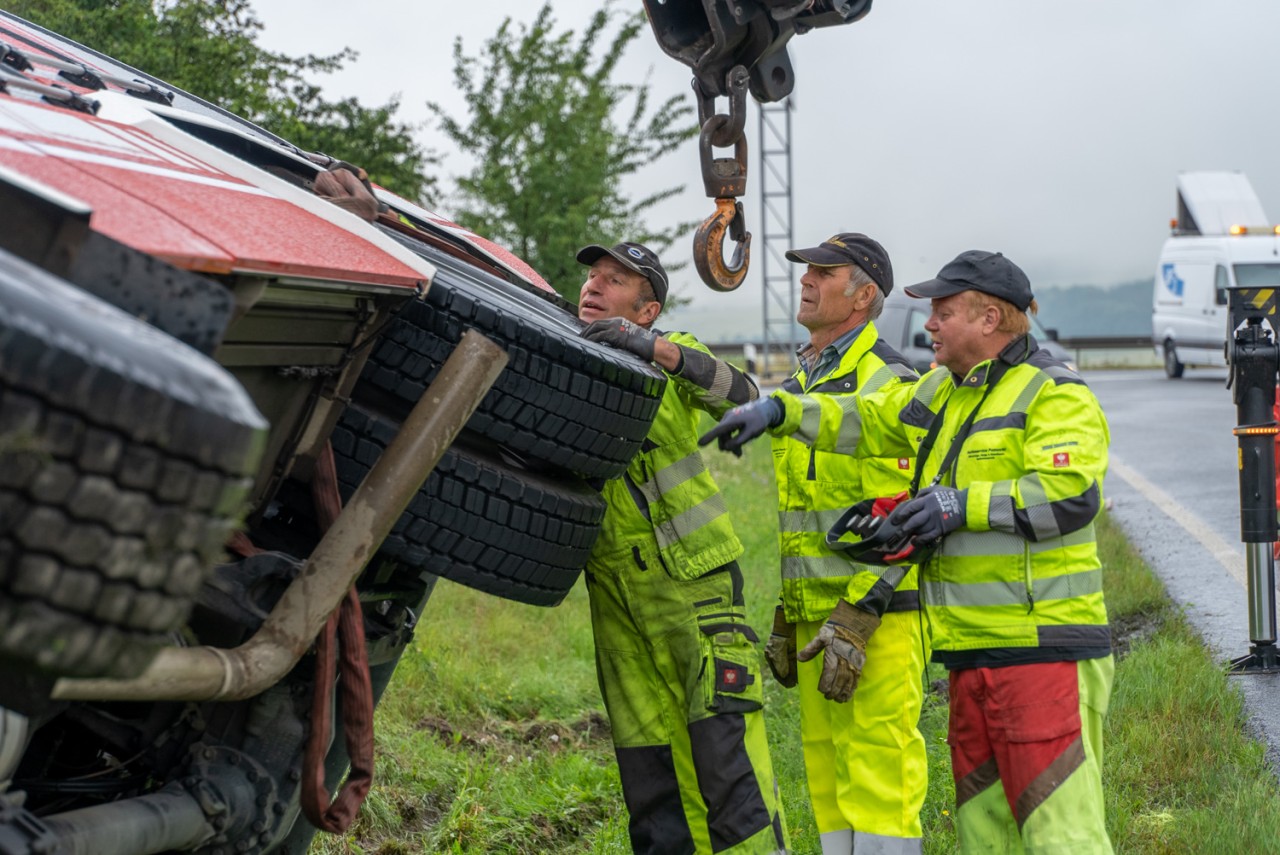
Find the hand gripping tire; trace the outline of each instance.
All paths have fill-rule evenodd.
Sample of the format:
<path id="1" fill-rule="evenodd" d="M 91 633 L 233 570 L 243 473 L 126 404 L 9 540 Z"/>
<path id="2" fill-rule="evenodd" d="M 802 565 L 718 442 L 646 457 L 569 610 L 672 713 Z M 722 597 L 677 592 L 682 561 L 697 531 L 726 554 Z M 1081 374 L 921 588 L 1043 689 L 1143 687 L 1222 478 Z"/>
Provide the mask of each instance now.
<path id="1" fill-rule="evenodd" d="M 500 462 L 455 444 L 444 455 L 382 545 L 379 555 L 477 589 L 526 604 L 550 606 L 558 604 L 575 583 L 595 541 L 606 505 L 598 492 L 575 478 L 548 479 L 535 473 L 511 469 Z M 331 437 L 343 501 L 349 498 L 398 430 L 398 425 L 352 405 L 345 412 Z"/>
<path id="2" fill-rule="evenodd" d="M 423 244 L 395 235 L 438 267 L 424 301 L 410 303 L 380 338 L 353 395 L 402 420 L 424 391 L 467 328 L 475 328 L 507 350 L 509 363 L 466 427 L 531 465 L 544 464 L 589 477 L 619 477 L 640 447 L 657 412 L 665 382 L 662 372 L 631 355 L 578 337 L 582 326 L 576 318 L 545 300 Z"/>
<path id="3" fill-rule="evenodd" d="M 265 422 L 239 384 L 216 363 L 170 337 L 8 253 L 0 252 L 0 657 L 57 676 L 133 676 L 147 665 L 164 636 L 183 624 L 195 594 L 240 519 L 264 443 Z"/>

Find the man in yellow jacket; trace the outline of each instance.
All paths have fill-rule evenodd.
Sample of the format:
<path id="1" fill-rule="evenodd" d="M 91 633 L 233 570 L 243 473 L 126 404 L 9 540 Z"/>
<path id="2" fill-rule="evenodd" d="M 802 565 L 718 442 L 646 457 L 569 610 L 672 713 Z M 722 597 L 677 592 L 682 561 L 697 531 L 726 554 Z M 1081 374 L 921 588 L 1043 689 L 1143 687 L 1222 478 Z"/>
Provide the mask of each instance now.
<path id="1" fill-rule="evenodd" d="M 638 243 L 621 243 L 613 247 L 587 246 L 576 257 L 591 268 L 580 292 L 579 317 L 587 323 L 584 338 L 630 352 L 662 369 L 668 377 L 662 402 L 644 443 L 622 477 L 603 485 L 607 510 L 586 569 L 600 687 L 610 719 L 634 852 L 646 855 L 724 854 L 757 855 L 785 851 L 786 836 L 765 734 L 757 636 L 745 618 L 744 579 L 736 560 L 744 550 L 731 525 L 722 494 L 702 460 L 697 444 L 700 410 L 716 416 L 759 395 L 754 383 L 687 333 L 661 333 L 651 328 L 667 297 L 667 276 L 655 253 Z"/>
<path id="2" fill-rule="evenodd" d="M 920 812 L 927 786 L 926 746 L 917 726 L 923 699 L 924 637 L 914 568 L 900 581 L 883 578 L 885 567 L 857 564 L 826 546 L 826 532 L 843 509 L 866 496 L 893 496 L 909 487 L 913 458 L 910 454 L 875 456 L 854 453 L 855 447 L 820 450 L 798 432 L 801 415 L 797 408 L 789 420 L 779 396 L 749 407 L 775 424 L 773 454 L 778 492 L 782 593 L 765 656 L 779 682 L 799 689 L 802 741 L 809 792 L 824 855 L 921 852 Z M 880 339 L 874 322 L 894 284 L 890 259 L 880 243 L 860 233 L 841 233 L 812 248 L 789 250 L 787 260 L 805 265 L 797 321 L 810 332 L 796 374 L 782 384 L 781 394 L 814 403 L 810 417 L 886 388 L 913 384 L 917 378 L 906 359 Z"/>
<path id="3" fill-rule="evenodd" d="M 1028 331 L 1036 306 L 1026 274 L 1000 253 L 969 250 L 944 266 L 935 279 L 906 288 L 908 295 L 932 300 L 927 326 L 939 365 L 910 389 L 887 389 L 805 420 L 806 402 L 794 397 L 783 401 L 788 418 L 819 447 L 856 447 L 866 454 L 915 453 L 914 499 L 895 508 L 887 521 L 920 544 L 936 544 L 936 550 L 920 568 L 922 601 L 931 632 L 932 656 L 949 670 L 951 756 L 957 803 L 957 829 L 961 852 L 1110 853 L 1101 781 L 1103 720 L 1109 701 L 1114 667 L 1094 525 L 1101 508 L 1109 441 L 1108 425 L 1098 402 L 1079 375 L 1038 347 Z M 752 436 L 753 426 L 731 424 L 717 434 L 730 451 Z"/>

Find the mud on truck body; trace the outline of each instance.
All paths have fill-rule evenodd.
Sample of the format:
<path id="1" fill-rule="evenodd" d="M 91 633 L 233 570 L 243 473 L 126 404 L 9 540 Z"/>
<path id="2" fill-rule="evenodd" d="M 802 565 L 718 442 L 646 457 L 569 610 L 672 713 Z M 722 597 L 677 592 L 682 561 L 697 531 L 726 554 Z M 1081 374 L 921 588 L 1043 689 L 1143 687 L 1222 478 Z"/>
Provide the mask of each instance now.
<path id="1" fill-rule="evenodd" d="M 371 717 L 439 576 L 530 605 L 557 605 L 579 577 L 605 510 L 595 482 L 620 475 L 644 439 L 663 392 L 666 375 L 626 354 L 580 339 L 575 309 L 510 252 L 378 187 L 379 213 L 371 223 L 315 195 L 315 179 L 336 163 L 66 38 L 0 11 L 0 855 L 305 852 L 316 828 L 345 828 L 368 787 L 372 760 Z M 784 44 L 797 31 L 857 20 L 871 0 L 703 0 L 702 5 L 645 2 L 662 49 L 693 69 L 700 110 L 729 94 L 732 114 L 703 116 L 705 172 L 712 145 L 737 147 L 726 168 L 742 162 L 742 89 L 774 101 L 792 88 Z M 699 246 L 719 257 L 725 221 Z M 349 767 L 348 783 L 330 805 L 331 790 Z"/>

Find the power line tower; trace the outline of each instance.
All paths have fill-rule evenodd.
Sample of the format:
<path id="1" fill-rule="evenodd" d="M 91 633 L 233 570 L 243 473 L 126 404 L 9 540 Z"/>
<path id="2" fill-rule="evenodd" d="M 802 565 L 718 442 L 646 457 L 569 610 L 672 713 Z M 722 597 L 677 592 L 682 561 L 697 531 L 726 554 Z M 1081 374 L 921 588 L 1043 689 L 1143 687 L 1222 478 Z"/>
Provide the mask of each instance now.
<path id="1" fill-rule="evenodd" d="M 788 98 L 780 102 L 759 104 L 759 148 L 761 159 L 761 177 L 760 186 L 762 219 L 760 253 L 763 288 L 763 348 L 759 372 L 763 379 L 769 379 L 777 368 L 788 374 L 794 369 L 797 342 L 795 330 L 796 299 L 792 264 L 785 259 L 785 252 L 794 246 L 791 153 L 791 126 L 792 100 Z"/>

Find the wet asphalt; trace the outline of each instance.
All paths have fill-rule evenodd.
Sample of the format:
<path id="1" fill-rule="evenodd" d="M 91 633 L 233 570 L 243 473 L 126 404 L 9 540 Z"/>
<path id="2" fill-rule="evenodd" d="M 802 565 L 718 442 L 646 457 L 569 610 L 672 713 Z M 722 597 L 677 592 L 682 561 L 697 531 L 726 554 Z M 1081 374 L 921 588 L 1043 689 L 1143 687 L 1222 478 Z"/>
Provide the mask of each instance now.
<path id="1" fill-rule="evenodd" d="M 1103 489 L 1113 517 L 1161 580 L 1212 654 L 1223 665 L 1250 652 L 1250 634 L 1244 546 L 1241 542 L 1236 440 L 1231 433 L 1236 414 L 1230 391 L 1225 386 L 1226 370 L 1189 369 L 1181 380 L 1168 380 L 1161 371 L 1087 371 L 1084 376 L 1104 407 L 1112 433 L 1111 466 Z M 1280 673 L 1250 672 L 1229 677 L 1244 695 L 1250 728 L 1265 744 L 1272 769 L 1280 778 Z"/>

